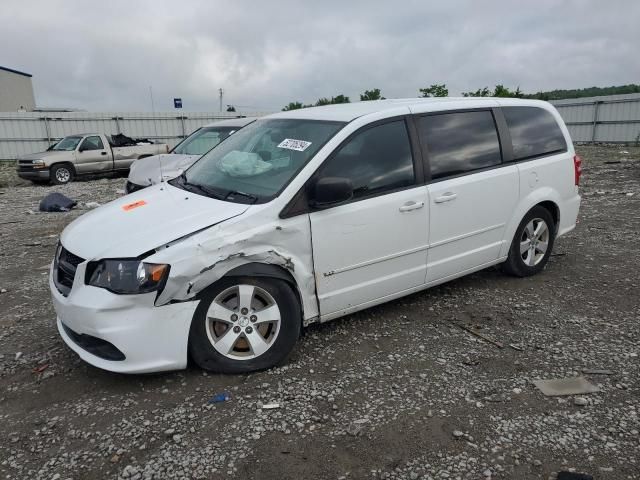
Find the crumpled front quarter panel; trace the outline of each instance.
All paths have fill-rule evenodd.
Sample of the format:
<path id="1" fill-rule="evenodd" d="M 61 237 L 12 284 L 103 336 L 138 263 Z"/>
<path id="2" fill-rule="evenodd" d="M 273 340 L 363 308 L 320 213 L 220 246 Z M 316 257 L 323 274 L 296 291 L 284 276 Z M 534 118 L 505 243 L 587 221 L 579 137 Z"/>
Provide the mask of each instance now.
<path id="1" fill-rule="evenodd" d="M 305 324 L 313 322 L 318 316 L 318 312 L 311 245 L 311 233 L 308 215 L 301 215 L 287 219 L 281 219 L 263 205 L 254 205 L 245 214 L 234 218 L 173 244 L 168 244 L 166 249 L 162 249 L 147 260 L 151 262 L 171 263 L 171 272 L 166 285 L 156 304 L 162 304 L 172 300 L 187 300 L 192 298 L 236 267 L 249 263 L 260 263 L 280 266 L 288 271 L 295 279 L 302 303 Z"/>

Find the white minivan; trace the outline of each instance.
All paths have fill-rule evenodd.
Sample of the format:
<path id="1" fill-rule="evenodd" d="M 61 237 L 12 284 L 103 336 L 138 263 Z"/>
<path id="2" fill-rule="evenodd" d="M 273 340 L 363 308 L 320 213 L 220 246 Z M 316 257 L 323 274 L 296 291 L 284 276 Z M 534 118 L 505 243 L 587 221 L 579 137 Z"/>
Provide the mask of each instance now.
<path id="1" fill-rule="evenodd" d="M 500 263 L 506 272 L 521 277 L 537 273 L 545 267 L 555 240 L 575 227 L 580 201 L 578 186 L 582 167 L 564 123 L 552 105 L 541 101 L 489 98 L 446 98 L 372 101 L 287 111 L 261 118 L 232 135 L 178 177 L 115 200 L 78 218 L 63 231 L 49 277 L 59 332 L 66 343 L 91 365 L 117 372 L 148 372 L 184 368 L 190 356 L 201 368 L 222 372 L 244 372 L 267 368 L 282 362 L 293 348 L 304 326 L 346 315 Z"/>

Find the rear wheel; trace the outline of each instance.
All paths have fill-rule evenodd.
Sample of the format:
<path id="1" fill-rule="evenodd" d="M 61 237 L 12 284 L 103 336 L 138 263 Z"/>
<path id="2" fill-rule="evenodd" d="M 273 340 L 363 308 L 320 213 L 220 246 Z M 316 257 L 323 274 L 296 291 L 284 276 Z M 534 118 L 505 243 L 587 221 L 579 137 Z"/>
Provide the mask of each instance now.
<path id="1" fill-rule="evenodd" d="M 301 322 L 300 307 L 296 296 L 289 285 L 283 280 L 241 277 L 229 277 L 218 282 L 205 293 L 194 315 L 190 332 L 189 347 L 192 359 L 203 369 L 225 373 L 239 373 L 265 369 L 276 365 L 285 360 L 293 348 L 300 334 Z"/>
<path id="2" fill-rule="evenodd" d="M 552 215 L 545 207 L 537 206 L 527 213 L 519 225 L 510 248 L 507 260 L 503 265 L 504 271 L 514 276 L 523 277 L 533 275 L 541 271 L 547 263 L 552 250 L 555 238 L 555 226 Z"/>
<path id="3" fill-rule="evenodd" d="M 72 181 L 74 176 L 73 168 L 67 164 L 59 164 L 53 166 L 50 171 L 50 180 L 52 184 L 59 185 L 68 183 Z"/>

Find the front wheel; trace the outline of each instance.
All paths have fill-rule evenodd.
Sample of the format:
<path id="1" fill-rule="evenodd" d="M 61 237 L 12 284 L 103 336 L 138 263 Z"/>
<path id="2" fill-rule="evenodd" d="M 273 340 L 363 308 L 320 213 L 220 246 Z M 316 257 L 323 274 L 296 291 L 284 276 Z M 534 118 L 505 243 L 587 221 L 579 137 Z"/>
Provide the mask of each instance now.
<path id="1" fill-rule="evenodd" d="M 189 348 L 192 359 L 203 369 L 224 373 L 240 373 L 266 369 L 283 362 L 292 350 L 300 334 L 301 322 L 301 309 L 296 296 L 291 287 L 283 280 L 241 277 L 229 277 L 221 280 L 205 292 L 194 314 L 190 331 Z"/>
<path id="2" fill-rule="evenodd" d="M 507 259 L 503 266 L 503 270 L 509 274 L 520 277 L 531 276 L 541 271 L 547 263 L 552 250 L 555 238 L 555 226 L 552 215 L 546 208 L 537 205 L 527 213 L 519 225 L 512 242 Z"/>
<path id="3" fill-rule="evenodd" d="M 74 173 L 72 167 L 66 164 L 62 164 L 58 165 L 54 165 L 51 169 L 50 174 L 50 182 L 56 185 L 60 185 L 68 183 L 72 181 Z"/>

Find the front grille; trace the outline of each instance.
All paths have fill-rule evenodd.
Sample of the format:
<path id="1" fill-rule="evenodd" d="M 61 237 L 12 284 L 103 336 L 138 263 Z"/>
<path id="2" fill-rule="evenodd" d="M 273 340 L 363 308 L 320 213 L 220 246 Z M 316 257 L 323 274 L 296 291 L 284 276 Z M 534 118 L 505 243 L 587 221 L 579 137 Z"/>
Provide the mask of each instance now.
<path id="1" fill-rule="evenodd" d="M 126 360 L 125 354 L 111 343 L 97 337 L 86 334 L 80 334 L 71 329 L 62 322 L 62 326 L 65 332 L 74 343 L 88 352 L 105 360 L 118 361 Z"/>
<path id="2" fill-rule="evenodd" d="M 72 288 L 77 267 L 81 263 L 85 260 L 78 256 L 73 254 L 60 245 L 58 249 L 57 255 L 55 262 L 54 283 L 62 295 L 67 296 Z"/>

